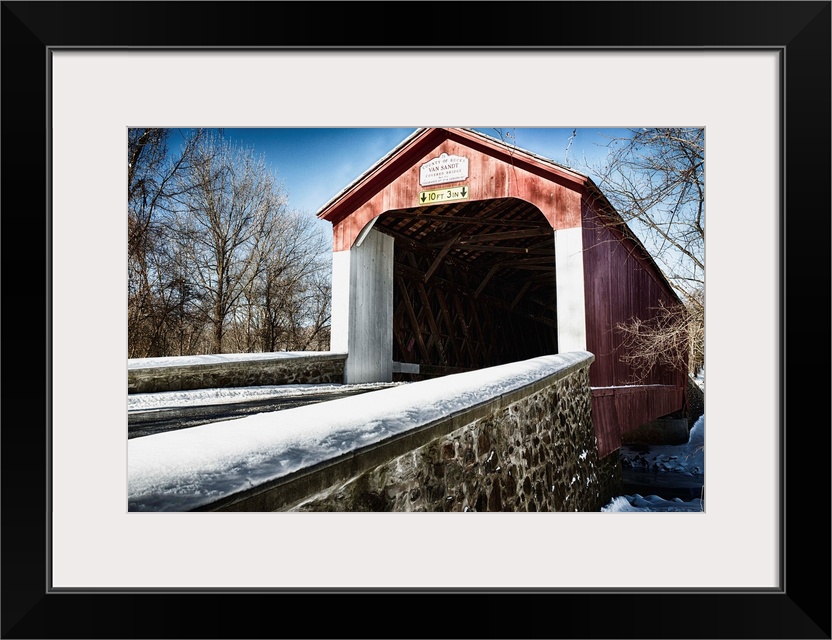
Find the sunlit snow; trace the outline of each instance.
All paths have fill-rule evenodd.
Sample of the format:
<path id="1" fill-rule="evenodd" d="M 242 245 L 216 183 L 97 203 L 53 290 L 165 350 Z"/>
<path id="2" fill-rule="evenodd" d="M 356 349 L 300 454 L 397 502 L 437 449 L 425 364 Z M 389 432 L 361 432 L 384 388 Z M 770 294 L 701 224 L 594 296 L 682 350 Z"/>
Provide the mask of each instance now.
<path id="1" fill-rule="evenodd" d="M 228 495 L 286 475 L 292 472 L 352 451 L 498 397 L 560 370 L 589 356 L 585 351 L 542 357 L 371 392 L 372 401 L 364 394 L 270 413 L 266 413 L 128 440 L 128 502 L 130 511 L 178 511 L 189 510 Z"/>
<path id="2" fill-rule="evenodd" d="M 372 391 L 400 385 L 405 383 L 371 383 L 346 385 L 338 383 L 268 385 L 249 387 L 234 387 L 132 394 L 128 395 L 128 412 L 147 411 L 161 409 L 248 402 L 252 401 L 306 396 L 332 393 L 347 389 Z"/>
<path id="3" fill-rule="evenodd" d="M 619 496 L 613 499 L 610 503 L 601 509 L 602 512 L 654 512 L 658 511 L 667 512 L 703 512 L 702 502 L 699 498 L 689 501 L 683 501 L 678 498 L 668 500 L 655 495 L 643 496 L 636 494 L 631 496 Z"/>

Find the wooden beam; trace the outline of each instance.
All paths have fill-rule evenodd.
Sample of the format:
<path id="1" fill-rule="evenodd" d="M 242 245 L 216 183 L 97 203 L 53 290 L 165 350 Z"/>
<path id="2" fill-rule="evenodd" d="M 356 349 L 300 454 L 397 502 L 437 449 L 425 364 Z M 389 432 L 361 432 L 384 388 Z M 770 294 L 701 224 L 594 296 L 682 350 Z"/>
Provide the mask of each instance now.
<path id="1" fill-rule="evenodd" d="M 477 307 L 476 303 L 474 299 L 469 299 L 468 301 L 471 308 L 471 316 L 473 319 L 473 326 L 476 332 L 477 336 L 478 353 L 479 357 L 478 365 L 481 367 L 489 365 L 494 347 L 494 340 L 485 341 L 485 332 L 479 318 L 480 311 Z M 490 317 L 490 313 L 485 314 L 486 320 Z"/>
<path id="2" fill-rule="evenodd" d="M 476 301 L 505 309 L 517 313 L 534 321 L 543 323 L 553 327 L 557 327 L 556 322 L 545 317 L 522 311 L 514 311 L 510 309 L 510 304 L 505 300 L 491 295 L 481 294 L 477 296 L 470 284 L 466 285 L 437 276 L 433 276 L 432 286 L 440 286 L 448 290 L 458 291 L 463 295 L 470 296 L 472 303 Z M 397 262 L 394 266 L 396 274 L 404 277 L 411 282 L 411 286 L 416 286 L 424 283 L 424 274 L 422 270 Z M 459 275 L 466 278 L 472 274 L 463 272 Z M 501 265 L 495 265 L 499 269 Z"/>
<path id="3" fill-rule="evenodd" d="M 435 253 L 426 243 L 413 239 L 396 231 L 384 230 L 396 240 L 396 250 L 407 255 L 409 260 L 411 260 L 411 265 L 415 267 L 413 261 L 415 258 L 414 254 L 427 257 L 433 261 Z M 445 263 L 463 271 L 468 270 L 469 263 L 457 260 L 452 256 L 445 256 Z"/>
<path id="4" fill-rule="evenodd" d="M 397 279 L 400 295 L 404 303 L 407 314 L 410 320 L 412 329 L 423 358 L 425 362 L 429 361 L 428 351 L 424 342 L 418 321 L 409 298 L 408 289 L 405 285 L 404 279 L 400 275 Z"/>
<path id="5" fill-rule="evenodd" d="M 434 341 L 439 350 L 440 360 L 443 364 L 447 364 L 448 360 L 445 351 L 444 346 L 441 340 L 441 334 L 433 316 L 428 295 L 423 283 L 417 283 L 417 288 L 430 329 L 434 337 Z"/>
<path id="6" fill-rule="evenodd" d="M 515 258 L 501 254 L 498 259 L 493 259 L 486 262 L 484 266 L 491 265 L 492 268 L 497 267 L 502 270 L 525 270 L 542 274 L 542 279 L 554 278 L 555 274 L 555 267 L 552 257 L 524 258 Z M 529 274 L 529 278 L 541 279 L 541 275 L 535 275 Z M 475 266 L 480 266 L 478 261 Z"/>
<path id="7" fill-rule="evenodd" d="M 545 257 L 525 258 L 514 259 L 510 258 L 501 260 L 500 263 L 505 267 L 514 267 L 518 265 L 547 265 L 554 269 L 555 265 L 554 260 L 554 256 L 543 256 Z"/>
<path id="8" fill-rule="evenodd" d="M 478 218 L 459 216 L 455 216 L 432 214 L 423 214 L 414 212 L 402 211 L 392 211 L 384 213 L 382 217 L 397 218 L 411 218 L 417 220 L 437 220 L 456 224 L 475 225 L 484 225 L 500 226 L 522 228 L 533 228 L 538 229 L 544 227 L 541 223 L 532 221 L 514 220 L 487 218 Z M 383 218 L 378 223 L 383 227 Z M 552 227 L 548 227 L 550 231 Z"/>
<path id="9" fill-rule="evenodd" d="M 477 367 L 478 361 L 475 348 L 472 342 L 472 337 L 470 334 L 468 323 L 459 297 L 456 292 L 452 292 L 452 302 L 463 331 L 463 347 L 467 351 L 470 364 Z"/>
<path id="10" fill-rule="evenodd" d="M 450 314 L 449 309 L 441 289 L 435 287 L 434 292 L 439 303 L 441 311 L 441 315 L 445 318 L 445 325 L 448 332 L 449 340 L 455 356 L 457 364 L 461 363 L 462 358 L 458 347 L 455 340 L 455 329 L 453 321 Z"/>
<path id="11" fill-rule="evenodd" d="M 402 312 L 400 310 L 404 305 L 401 303 L 394 313 L 394 318 L 393 329 L 394 339 L 398 347 L 400 354 L 400 358 L 404 359 L 408 357 L 409 352 L 405 343 L 402 335 L 405 331 L 404 320 L 401 316 Z"/>
<path id="12" fill-rule="evenodd" d="M 420 367 L 420 375 L 437 377 L 447 375 L 466 372 L 473 370 L 469 368 L 422 364 Z"/>
<path id="13" fill-rule="evenodd" d="M 550 282 L 554 284 L 555 277 L 555 273 L 551 272 L 545 272 L 547 273 L 542 273 L 531 276 L 529 276 L 529 279 L 540 283 L 546 283 Z"/>
<path id="14" fill-rule="evenodd" d="M 550 242 L 554 247 L 554 233 L 551 227 L 542 227 L 534 229 L 527 229 L 514 231 L 490 233 L 471 236 L 463 239 L 460 242 L 465 244 L 470 243 L 498 241 L 532 237 L 551 236 Z"/>
<path id="15" fill-rule="evenodd" d="M 427 283 L 437 268 L 439 267 L 447 253 L 452 249 L 454 245 L 460 238 L 461 234 L 457 234 L 454 238 L 448 240 L 443 248 L 436 257 L 433 263 L 425 274 L 424 282 Z"/>
<path id="16" fill-rule="evenodd" d="M 490 233 L 461 237 L 458 242 L 462 245 L 473 243 L 520 239 L 534 237 L 539 237 L 544 235 L 549 236 L 553 233 L 551 228 L 545 229 L 523 229 L 518 231 L 500 232 Z M 433 242 L 426 245 L 432 248 L 442 247 L 446 239 L 444 239 L 440 242 Z M 553 241 L 550 239 L 545 242 L 553 247 Z M 541 243 L 533 246 L 539 247 Z"/>
<path id="17" fill-rule="evenodd" d="M 544 265 L 522 264 L 518 264 L 511 262 L 507 262 L 502 264 L 503 268 L 510 268 L 515 269 L 526 270 L 549 271 L 554 272 L 555 266 Z"/>
<path id="18" fill-rule="evenodd" d="M 512 247 L 505 247 L 485 245 L 472 245 L 466 244 L 460 246 L 460 249 L 466 251 L 479 251 L 486 252 L 509 253 L 521 255 L 537 255 L 541 256 L 548 255 L 552 255 L 552 251 L 545 251 L 540 248 Z"/>
<path id="19" fill-rule="evenodd" d="M 411 250 L 407 252 L 404 252 L 404 256 L 412 268 L 418 269 L 418 259 Z"/>
<path id="20" fill-rule="evenodd" d="M 490 280 L 502 266 L 499 264 L 495 264 L 481 282 L 478 287 L 474 293 L 474 297 L 477 299 L 484 288 Z"/>
<path id="21" fill-rule="evenodd" d="M 428 336 L 426 343 L 426 350 L 429 355 L 427 361 L 431 361 L 430 355 L 433 352 L 437 337 L 435 333 L 430 330 L 429 323 L 425 318 L 431 316 L 431 311 L 423 306 L 420 301 L 419 309 L 417 315 L 417 320 L 420 324 L 420 326 L 425 325 Z M 441 354 L 441 346 L 437 348 L 437 352 Z"/>
<path id="22" fill-rule="evenodd" d="M 514 299 L 510 306 L 512 310 L 514 309 L 532 285 L 532 283 L 527 281 L 520 291 Z"/>

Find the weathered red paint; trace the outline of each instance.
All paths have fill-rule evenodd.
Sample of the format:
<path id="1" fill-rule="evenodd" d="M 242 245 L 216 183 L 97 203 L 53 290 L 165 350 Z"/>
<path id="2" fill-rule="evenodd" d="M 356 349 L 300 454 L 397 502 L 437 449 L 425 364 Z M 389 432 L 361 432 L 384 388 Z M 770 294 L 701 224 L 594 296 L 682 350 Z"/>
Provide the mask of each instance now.
<path id="1" fill-rule="evenodd" d="M 681 407 L 684 400 L 684 389 L 671 385 L 666 386 L 623 386 L 607 388 L 593 389 L 592 410 L 598 444 L 599 455 L 603 457 L 619 449 L 621 445 L 621 435 L 647 422 L 674 412 Z"/>
<path id="2" fill-rule="evenodd" d="M 329 203 L 318 215 L 322 219 L 331 221 L 333 225 L 333 251 L 349 250 L 365 225 L 386 211 L 420 206 L 418 192 L 464 185 L 470 189 L 469 202 L 514 197 L 534 204 L 543 214 L 555 230 L 580 226 L 581 202 L 580 194 L 585 178 L 580 175 L 544 162 L 533 155 L 517 149 L 510 149 L 473 132 L 457 129 L 425 129 L 407 140 L 394 155 L 389 155 L 358 180 L 351 188 Z M 422 187 L 419 183 L 419 166 L 443 154 L 466 156 L 469 161 L 469 174 L 466 180 Z"/>

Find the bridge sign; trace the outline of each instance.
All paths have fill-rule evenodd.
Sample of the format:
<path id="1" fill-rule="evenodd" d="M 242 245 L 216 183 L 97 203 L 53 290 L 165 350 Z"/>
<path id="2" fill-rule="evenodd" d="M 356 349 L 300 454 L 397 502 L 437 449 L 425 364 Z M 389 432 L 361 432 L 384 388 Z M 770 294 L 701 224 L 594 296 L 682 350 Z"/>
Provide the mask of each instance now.
<path id="1" fill-rule="evenodd" d="M 457 187 L 428 191 L 423 191 L 419 193 L 419 204 L 424 205 L 459 200 L 468 200 L 470 191 L 467 185 L 462 185 Z"/>
<path id="2" fill-rule="evenodd" d="M 420 185 L 427 186 L 465 180 L 468 178 L 468 158 L 463 156 L 453 155 L 443 153 L 437 157 L 430 160 L 420 166 Z"/>

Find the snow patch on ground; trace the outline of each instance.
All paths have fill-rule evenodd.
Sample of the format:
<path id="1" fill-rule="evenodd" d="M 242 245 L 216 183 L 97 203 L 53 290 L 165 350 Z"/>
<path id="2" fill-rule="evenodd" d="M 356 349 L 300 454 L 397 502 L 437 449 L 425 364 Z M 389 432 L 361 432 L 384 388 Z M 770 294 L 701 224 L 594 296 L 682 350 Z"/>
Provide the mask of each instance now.
<path id="1" fill-rule="evenodd" d="M 607 505 L 600 510 L 604 512 L 703 512 L 702 500 L 698 498 L 688 501 L 684 501 L 678 498 L 668 500 L 655 495 L 643 496 L 639 494 L 620 496 L 615 498 Z"/>
<path id="2" fill-rule="evenodd" d="M 219 388 L 135 394 L 128 395 L 128 412 L 147 411 L 161 409 L 223 404 L 331 393 L 353 389 L 372 391 L 408 383 L 401 382 L 387 383 L 340 384 L 336 383 L 282 385 L 271 385 L 231 388 Z"/>

